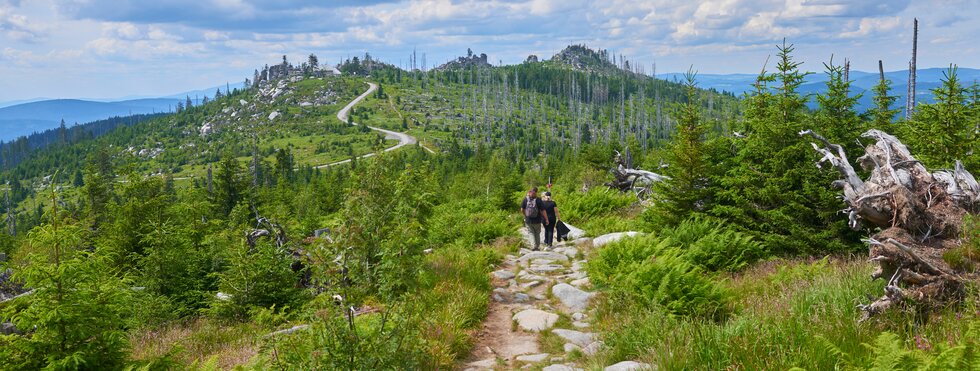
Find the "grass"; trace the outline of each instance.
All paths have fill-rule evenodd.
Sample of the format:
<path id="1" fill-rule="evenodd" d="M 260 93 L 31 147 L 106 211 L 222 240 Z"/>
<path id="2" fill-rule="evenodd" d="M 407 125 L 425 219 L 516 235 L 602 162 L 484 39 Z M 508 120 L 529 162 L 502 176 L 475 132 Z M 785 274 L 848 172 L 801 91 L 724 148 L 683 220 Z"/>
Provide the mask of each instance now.
<path id="1" fill-rule="evenodd" d="M 758 264 L 741 273 L 721 278 L 733 294 L 735 312 L 728 320 L 721 322 L 694 319 L 670 314 L 661 308 L 644 306 L 610 295 L 600 296 L 596 327 L 610 348 L 591 362 L 610 364 L 625 360 L 643 360 L 657 365 L 662 369 L 786 369 L 794 367 L 809 369 L 834 369 L 842 359 L 828 350 L 830 345 L 857 359 L 866 359 L 872 355 L 865 343 L 871 344 L 882 331 L 897 333 L 909 347 L 923 348 L 935 343 L 956 344 L 968 330 L 961 320 L 980 320 L 973 304 L 933 314 L 924 322 L 910 314 L 894 313 L 862 323 L 856 304 L 867 301 L 866 294 L 880 294 L 884 283 L 868 279 L 873 266 L 859 257 L 810 261 L 772 261 Z"/>
<path id="2" fill-rule="evenodd" d="M 219 368 L 226 369 L 247 363 L 258 353 L 260 344 L 259 337 L 273 330 L 251 323 L 224 323 L 204 317 L 166 325 L 161 327 L 141 330 L 130 334 L 130 339 L 133 360 L 153 360 L 170 354 L 180 364 L 187 365 L 204 363 L 213 358 Z"/>

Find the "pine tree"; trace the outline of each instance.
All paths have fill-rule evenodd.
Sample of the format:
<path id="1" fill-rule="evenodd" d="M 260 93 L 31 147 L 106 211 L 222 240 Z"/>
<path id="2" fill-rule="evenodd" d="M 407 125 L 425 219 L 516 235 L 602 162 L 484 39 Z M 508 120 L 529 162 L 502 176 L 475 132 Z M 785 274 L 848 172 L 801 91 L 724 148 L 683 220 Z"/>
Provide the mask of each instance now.
<path id="1" fill-rule="evenodd" d="M 14 315 L 12 320 L 18 328 L 33 330 L 30 336 L 19 336 L 0 348 L 0 369 L 119 369 L 126 363 L 128 343 L 124 331 L 125 317 L 130 305 L 129 285 L 117 276 L 115 271 L 97 248 L 93 253 L 82 247 L 84 228 L 72 222 L 58 208 L 53 196 L 53 208 L 49 215 L 50 222 L 35 228 L 29 233 L 27 242 L 30 253 L 23 268 L 15 273 L 17 278 L 33 289 L 30 305 Z"/>
<path id="2" fill-rule="evenodd" d="M 864 131 L 866 126 L 864 122 L 854 109 L 862 94 L 851 95 L 851 82 L 845 80 L 845 67 L 833 65 L 832 61 L 828 64 L 824 64 L 828 79 L 826 83 L 827 91 L 816 96 L 818 107 L 813 117 L 811 128 L 825 137 L 833 143 L 840 143 L 845 149 L 847 153 L 857 153 L 861 148 L 857 140 Z"/>
<path id="3" fill-rule="evenodd" d="M 849 249 L 856 245 L 857 237 L 848 230 L 845 222 L 835 214 L 844 206 L 837 198 L 834 190 L 822 185 L 831 184 L 836 175 L 821 171 L 813 165 L 813 152 L 808 142 L 799 138 L 798 133 L 810 122 L 806 106 L 807 97 L 798 93 L 806 75 L 798 69 L 801 64 L 792 59 L 793 46 L 784 44 L 779 49 L 776 74 L 761 74 L 755 92 L 746 99 L 745 127 L 748 137 L 734 142 L 738 147 L 734 164 L 720 180 L 717 204 L 710 210 L 711 214 L 725 218 L 754 235 L 772 251 L 782 253 L 807 253 Z"/>
<path id="4" fill-rule="evenodd" d="M 676 225 L 692 213 L 704 210 L 710 197 L 708 186 L 710 172 L 707 152 L 705 146 L 707 128 L 704 124 L 695 79 L 696 73 L 690 70 L 686 73 L 686 102 L 677 109 L 676 116 L 677 124 L 667 156 L 669 165 L 666 172 L 672 179 L 660 183 L 656 189 L 657 205 L 653 211 L 656 220 L 649 221 L 656 226 Z"/>
<path id="5" fill-rule="evenodd" d="M 902 131 L 902 140 L 928 168 L 952 168 L 956 160 L 964 160 L 969 152 L 976 147 L 976 111 L 970 108 L 966 90 L 959 81 L 956 66 L 951 66 L 944 74 L 942 85 L 932 90 L 936 102 L 917 105 L 912 119 L 906 122 Z"/>
<path id="6" fill-rule="evenodd" d="M 872 99 L 875 106 L 868 111 L 871 128 L 882 130 L 889 132 L 896 116 L 901 110 L 900 108 L 892 108 L 898 97 L 889 95 L 891 87 L 891 81 L 886 79 L 880 79 L 878 83 L 872 89 L 874 95 Z"/>
<path id="7" fill-rule="evenodd" d="M 239 202 L 244 201 L 248 190 L 248 179 L 247 175 L 238 161 L 231 153 L 226 152 L 219 163 L 214 179 L 214 193 L 213 200 L 218 212 L 222 215 L 228 215 Z"/>

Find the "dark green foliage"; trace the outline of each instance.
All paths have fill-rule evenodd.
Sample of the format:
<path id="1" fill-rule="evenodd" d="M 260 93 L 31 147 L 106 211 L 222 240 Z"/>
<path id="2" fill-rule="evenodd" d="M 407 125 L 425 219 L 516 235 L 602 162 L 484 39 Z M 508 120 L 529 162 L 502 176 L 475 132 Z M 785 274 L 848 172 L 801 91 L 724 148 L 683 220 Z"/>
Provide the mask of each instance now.
<path id="1" fill-rule="evenodd" d="M 299 274 L 291 269 L 292 260 L 289 253 L 267 241 L 262 241 L 252 248 L 243 243 L 237 248 L 230 252 L 226 269 L 219 274 L 219 289 L 231 297 L 226 299 L 217 298 L 213 300 L 212 312 L 222 317 L 244 320 L 255 308 L 275 308 L 295 307 L 303 302 L 305 294 L 303 288 L 298 288 Z"/>
<path id="2" fill-rule="evenodd" d="M 223 156 L 215 172 L 214 179 L 214 194 L 213 198 L 217 211 L 221 215 L 228 215 L 236 205 L 245 200 L 249 191 L 249 178 L 247 174 L 240 163 L 235 159 L 231 153 L 226 152 Z"/>
<path id="3" fill-rule="evenodd" d="M 907 145 L 912 153 L 929 168 L 952 168 L 955 160 L 969 160 L 968 165 L 973 165 L 978 145 L 976 134 L 977 117 L 980 113 L 970 106 L 966 90 L 958 79 L 956 67 L 952 65 L 945 73 L 941 86 L 933 90 L 936 102 L 917 105 L 912 119 L 906 122 L 901 131 L 903 143 Z"/>
<path id="4" fill-rule="evenodd" d="M 889 132 L 894 131 L 892 127 L 897 114 L 900 112 L 900 108 L 892 108 L 898 97 L 889 95 L 891 87 L 891 81 L 886 79 L 880 79 L 878 83 L 872 89 L 874 95 L 872 99 L 874 106 L 867 113 L 870 117 L 869 127 Z"/>
<path id="5" fill-rule="evenodd" d="M 823 251 L 844 251 L 856 248 L 858 239 L 836 212 L 844 206 L 837 196 L 837 192 L 828 186 L 836 178 L 836 174 L 818 169 L 813 163 L 815 155 L 808 141 L 801 139 L 797 134 L 810 126 L 805 105 L 807 98 L 797 91 L 805 75 L 799 71 L 800 62 L 794 61 L 791 55 L 793 48 L 785 45 L 780 48 L 776 74 L 761 74 L 755 92 L 745 100 L 747 107 L 745 122 L 748 138 L 732 140 L 737 149 L 733 164 L 719 181 L 722 190 L 716 195 L 717 203 L 708 213 L 727 219 L 732 225 L 747 231 L 764 243 L 770 252 L 790 254 Z"/>
<path id="6" fill-rule="evenodd" d="M 722 286 L 704 274 L 701 269 L 684 258 L 682 250 L 675 247 L 670 239 L 646 236 L 619 241 L 603 247 L 588 265 L 591 280 L 598 286 L 607 288 L 616 294 L 635 299 L 648 306 L 654 305 L 661 306 L 671 313 L 718 320 L 726 317 L 729 313 L 728 294 Z"/>
<path id="7" fill-rule="evenodd" d="M 26 265 L 16 272 L 16 277 L 35 292 L 24 299 L 30 302 L 24 309 L 13 313 L 5 312 L 3 317 L 11 319 L 19 329 L 34 329 L 30 336 L 0 337 L 0 369 L 118 369 L 126 363 L 128 343 L 123 328 L 130 303 L 130 284 L 117 276 L 118 272 L 100 251 L 89 252 L 82 245 L 84 229 L 55 211 L 51 215 L 51 222 L 33 229 L 28 237 Z"/>
<path id="8" fill-rule="evenodd" d="M 664 229 L 658 234 L 665 238 L 669 238 L 674 246 L 678 246 L 683 253 L 684 258 L 689 262 L 710 271 L 725 271 L 736 272 L 768 255 L 764 247 L 748 235 L 736 231 L 721 222 L 705 218 L 691 218 L 680 223 L 676 227 Z"/>
<path id="9" fill-rule="evenodd" d="M 647 212 L 647 221 L 656 229 L 677 224 L 693 213 L 699 213 L 710 208 L 712 191 L 710 187 L 714 170 L 711 165 L 710 153 L 706 147 L 707 126 L 703 121 L 699 103 L 694 71 L 687 71 L 687 102 L 677 108 L 675 115 L 678 123 L 666 156 L 669 165 L 664 175 L 670 176 L 670 180 L 657 184 L 654 191 L 655 206 Z"/>
<path id="10" fill-rule="evenodd" d="M 858 115 L 854 108 L 862 94 L 851 94 L 851 82 L 844 80 L 845 67 L 834 65 L 832 61 L 828 64 L 824 64 L 828 79 L 826 83 L 827 91 L 816 96 L 818 107 L 812 118 L 811 126 L 831 142 L 842 144 L 847 154 L 858 154 L 864 148 L 856 140 L 866 129 L 864 120 Z"/>

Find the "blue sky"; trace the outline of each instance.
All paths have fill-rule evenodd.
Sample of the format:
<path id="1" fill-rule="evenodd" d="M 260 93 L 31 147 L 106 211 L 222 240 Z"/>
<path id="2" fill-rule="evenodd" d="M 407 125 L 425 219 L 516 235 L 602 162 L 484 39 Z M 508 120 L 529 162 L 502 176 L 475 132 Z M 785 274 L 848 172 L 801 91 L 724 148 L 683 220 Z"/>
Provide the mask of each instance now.
<path id="1" fill-rule="evenodd" d="M 980 21 L 980 0 L 902 0 L 868 1 L 821 0 L 587 1 L 578 0 L 468 1 L 440 0 L 411 1 L 205 0 L 0 0 L 0 101 L 34 98 L 102 98 L 162 95 L 244 80 L 258 65 L 276 63 L 284 53 L 296 62 L 315 52 L 321 61 L 335 64 L 344 57 L 367 53 L 396 64 L 405 63 L 413 49 L 425 54 L 428 66 L 439 64 L 466 52 L 487 53 L 493 62 L 517 63 L 533 53 L 546 59 L 568 44 L 585 44 L 627 56 L 650 72 L 655 62 L 658 73 L 682 71 L 691 66 L 703 73 L 757 73 L 783 37 L 795 44 L 806 69 L 818 70 L 833 53 L 836 62 L 849 57 L 855 70 L 875 71 L 880 58 L 888 70 L 905 69 L 910 55 L 912 17 L 920 18 L 919 67 L 943 67 L 952 62 L 968 68 L 980 66 Z"/>

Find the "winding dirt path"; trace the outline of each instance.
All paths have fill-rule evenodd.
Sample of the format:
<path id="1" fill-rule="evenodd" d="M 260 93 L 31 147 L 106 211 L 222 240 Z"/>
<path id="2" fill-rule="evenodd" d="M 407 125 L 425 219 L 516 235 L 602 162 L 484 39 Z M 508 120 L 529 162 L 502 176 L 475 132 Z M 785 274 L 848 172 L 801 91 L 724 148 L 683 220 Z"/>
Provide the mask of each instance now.
<path id="1" fill-rule="evenodd" d="M 370 126 L 367 127 L 372 130 L 380 132 L 384 134 L 386 139 L 395 139 L 400 142 L 396 145 L 385 149 L 384 152 L 393 151 L 407 145 L 413 145 L 418 142 L 416 138 L 408 134 Z M 346 123 L 352 108 L 372 93 L 376 91 L 378 87 L 377 83 L 367 82 L 369 86 L 368 90 L 353 100 L 340 110 L 336 116 L 338 120 Z M 349 159 L 317 166 L 314 168 L 323 168 L 352 162 Z M 359 159 L 375 156 L 374 152 L 357 157 Z M 355 122 L 350 122 L 354 125 L 360 125 Z M 427 148 L 428 151 L 433 152 Z"/>

